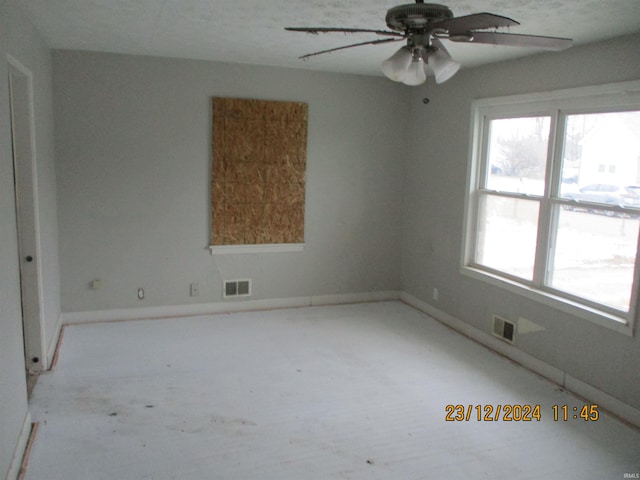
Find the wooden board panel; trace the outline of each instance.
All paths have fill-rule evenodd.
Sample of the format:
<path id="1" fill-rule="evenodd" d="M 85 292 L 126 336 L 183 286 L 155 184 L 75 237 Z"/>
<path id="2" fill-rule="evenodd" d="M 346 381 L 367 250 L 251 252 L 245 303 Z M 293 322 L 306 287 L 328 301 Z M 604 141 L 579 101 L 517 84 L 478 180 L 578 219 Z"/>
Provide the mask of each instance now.
<path id="1" fill-rule="evenodd" d="M 304 103 L 214 97 L 213 102 L 211 205 L 211 245 L 265 244 L 274 243 L 302 243 L 304 239 L 304 218 L 308 106 Z"/>

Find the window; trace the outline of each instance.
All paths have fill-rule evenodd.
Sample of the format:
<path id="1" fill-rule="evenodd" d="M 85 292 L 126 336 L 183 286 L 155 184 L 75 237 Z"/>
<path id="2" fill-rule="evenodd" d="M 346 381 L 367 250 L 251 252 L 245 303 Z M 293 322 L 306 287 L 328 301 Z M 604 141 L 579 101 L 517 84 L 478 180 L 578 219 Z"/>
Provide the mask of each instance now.
<path id="1" fill-rule="evenodd" d="M 640 208 L 640 185 L 635 184 L 640 175 L 640 81 L 613 86 L 477 101 L 473 107 L 473 138 L 470 183 L 466 219 L 466 238 L 463 255 L 463 272 L 630 334 L 636 310 Z"/>

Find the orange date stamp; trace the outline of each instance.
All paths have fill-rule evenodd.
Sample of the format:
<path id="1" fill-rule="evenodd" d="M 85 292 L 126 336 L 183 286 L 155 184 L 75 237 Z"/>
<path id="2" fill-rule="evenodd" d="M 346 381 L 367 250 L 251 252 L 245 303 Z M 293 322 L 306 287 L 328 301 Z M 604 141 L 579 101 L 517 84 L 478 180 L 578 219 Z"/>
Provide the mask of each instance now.
<path id="1" fill-rule="evenodd" d="M 541 409 L 540 405 L 516 404 L 495 404 L 475 405 L 471 404 L 465 405 L 455 405 L 451 404 L 445 406 L 445 421 L 455 422 L 470 421 L 496 422 L 501 421 L 506 422 L 517 421 L 541 421 Z"/>
<path id="2" fill-rule="evenodd" d="M 450 404 L 445 406 L 445 421 L 452 422 L 467 422 L 471 421 L 486 422 L 521 422 L 542 421 L 541 405 L 523 404 L 459 404 L 455 405 Z M 599 406 L 595 404 L 584 404 L 579 406 L 559 405 L 553 405 L 551 409 L 553 422 L 566 422 L 574 420 L 592 422 L 598 421 L 600 417 Z"/>

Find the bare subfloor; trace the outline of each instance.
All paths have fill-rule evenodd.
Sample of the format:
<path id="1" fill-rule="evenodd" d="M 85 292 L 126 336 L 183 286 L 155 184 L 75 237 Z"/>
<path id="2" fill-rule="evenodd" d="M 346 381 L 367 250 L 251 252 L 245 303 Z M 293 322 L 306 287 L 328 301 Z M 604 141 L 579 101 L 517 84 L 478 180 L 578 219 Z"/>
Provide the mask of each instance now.
<path id="1" fill-rule="evenodd" d="M 598 421 L 573 420 L 573 406 L 579 410 L 585 402 L 399 302 L 392 302 L 169 319 L 67 326 L 56 370 L 40 376 L 31 400 L 32 416 L 40 425 L 30 458 L 26 478 L 31 480 L 116 479 L 296 479 L 533 479 L 623 479 L 625 473 L 640 473 L 640 432 L 601 412 Z M 502 412 L 495 421 L 497 406 L 514 405 L 515 418 L 538 405 L 541 421 L 506 421 Z M 464 405 L 460 421 L 445 421 L 448 405 Z M 569 421 L 553 421 L 553 405 L 568 405 Z"/>

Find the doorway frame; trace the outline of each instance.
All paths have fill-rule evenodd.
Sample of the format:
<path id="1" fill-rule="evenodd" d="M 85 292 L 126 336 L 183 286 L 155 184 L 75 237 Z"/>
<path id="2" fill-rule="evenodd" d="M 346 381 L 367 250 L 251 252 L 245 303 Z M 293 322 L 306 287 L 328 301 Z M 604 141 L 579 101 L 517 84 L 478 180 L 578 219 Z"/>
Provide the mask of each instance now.
<path id="1" fill-rule="evenodd" d="M 39 220 L 34 105 L 32 72 L 12 56 L 8 55 L 8 80 L 11 133 L 15 196 L 16 226 L 18 241 L 21 305 L 26 368 L 29 373 L 36 373 L 48 369 L 48 357 L 45 344 L 43 282 Z"/>

